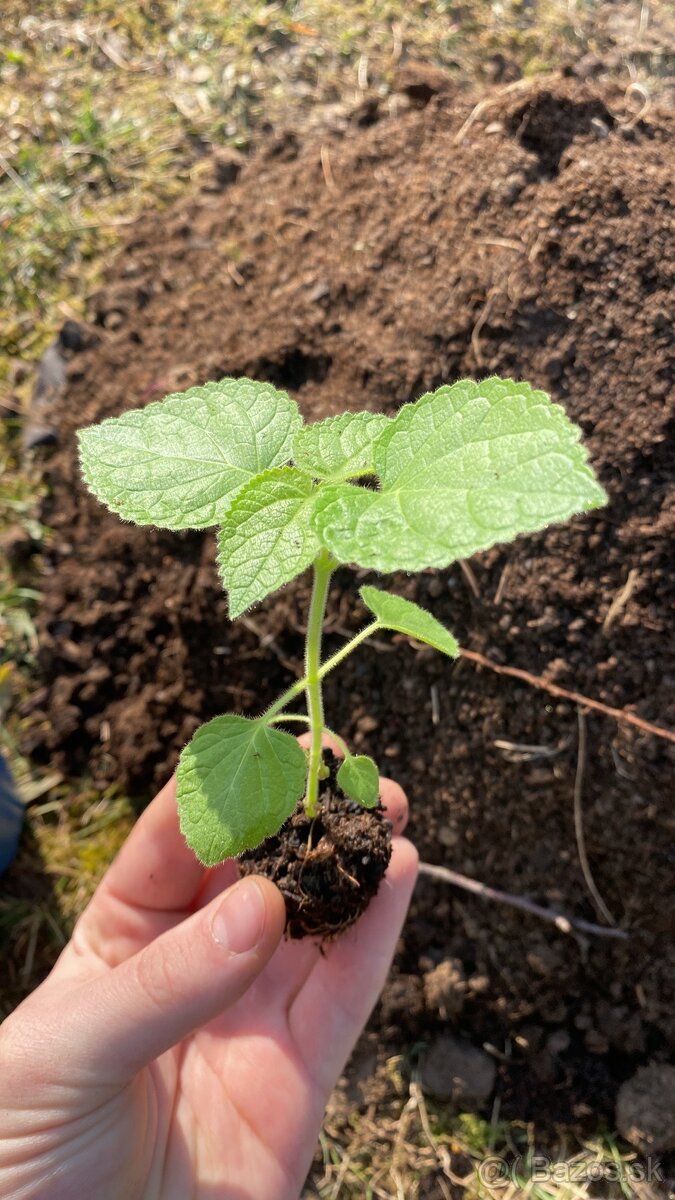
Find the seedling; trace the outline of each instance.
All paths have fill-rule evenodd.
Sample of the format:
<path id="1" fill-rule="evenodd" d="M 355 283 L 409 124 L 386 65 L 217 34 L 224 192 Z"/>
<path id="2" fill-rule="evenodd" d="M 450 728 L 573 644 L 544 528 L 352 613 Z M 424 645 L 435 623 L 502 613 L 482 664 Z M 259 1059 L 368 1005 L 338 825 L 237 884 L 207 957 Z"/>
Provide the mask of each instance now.
<path id="1" fill-rule="evenodd" d="M 394 418 L 368 412 L 347 413 L 304 426 L 295 401 L 269 384 L 229 378 L 181 393 L 80 431 L 81 465 L 87 485 L 103 503 L 126 520 L 176 530 L 218 526 L 218 566 L 233 619 L 311 567 L 313 586 L 307 626 L 304 677 L 290 687 L 260 716 L 221 715 L 199 728 L 181 755 L 177 775 L 180 825 L 189 846 L 203 863 L 212 865 L 253 848 L 279 830 L 303 796 L 308 819 L 318 814 L 320 781 L 327 773 L 321 746 L 325 727 L 322 681 L 366 639 L 383 630 L 397 630 L 454 658 L 460 651 L 454 636 L 430 614 L 406 599 L 370 585 L 359 592 L 374 619 L 328 659 L 321 658 L 322 627 L 332 572 L 341 563 L 386 573 L 441 568 L 482 550 L 604 504 L 606 497 L 589 466 L 578 429 L 546 394 L 526 384 L 494 377 L 478 383 L 467 380 L 442 387 L 401 408 Z M 370 756 L 352 755 L 338 737 L 345 756 L 336 777 L 341 791 L 367 809 L 378 805 L 378 768 Z M 312 740 L 308 753 L 280 725 L 306 722 Z M 292 711 L 292 703 L 304 694 L 307 715 Z"/>

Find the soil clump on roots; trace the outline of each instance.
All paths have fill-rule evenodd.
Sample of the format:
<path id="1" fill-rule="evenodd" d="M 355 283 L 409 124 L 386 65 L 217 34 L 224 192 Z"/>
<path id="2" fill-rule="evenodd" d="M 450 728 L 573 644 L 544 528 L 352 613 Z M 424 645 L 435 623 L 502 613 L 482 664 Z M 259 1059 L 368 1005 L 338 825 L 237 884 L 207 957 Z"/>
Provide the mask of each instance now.
<path id="1" fill-rule="evenodd" d="M 88 769 L 98 787 L 115 783 L 137 795 L 163 783 L 198 724 L 223 711 L 259 714 L 300 671 L 309 591 L 305 578 L 233 624 L 215 572 L 213 533 L 172 533 L 123 525 L 86 494 L 78 479 L 74 429 L 212 378 L 243 373 L 290 389 L 311 421 L 348 407 L 387 411 L 459 376 L 514 375 L 546 388 L 580 426 L 611 503 L 603 510 L 475 557 L 470 567 L 382 581 L 432 610 L 467 647 L 673 729 L 673 354 L 670 310 L 673 269 L 672 118 L 653 107 L 637 120 L 620 93 L 571 80 L 520 85 L 473 112 L 476 97 L 439 93 L 426 105 L 362 128 L 346 122 L 307 145 L 287 136 L 260 150 L 225 193 L 193 193 L 168 213 L 139 220 L 92 307 L 101 343 L 73 360 L 59 415 L 60 446 L 49 461 L 44 521 L 51 529 L 38 622 L 42 683 L 34 698 L 25 748 L 68 773 Z M 644 1064 L 665 1062 L 675 1047 L 672 995 L 672 745 L 625 724 L 589 714 L 580 800 L 586 851 L 597 889 L 614 919 L 631 934 L 627 943 L 568 936 L 535 920 L 423 879 L 418 886 L 390 980 L 370 1027 L 382 1071 L 360 1087 L 363 1103 L 387 1104 L 386 1058 L 446 1034 L 450 1021 L 470 1043 L 495 1046 L 500 1116 L 594 1129 L 613 1118 L 618 1087 Z M 425 858 L 570 914 L 602 921 L 586 886 L 576 845 L 573 797 L 580 764 L 576 705 L 395 638 L 380 636 L 327 680 L 325 702 L 331 725 L 405 787 L 411 800 L 410 835 Z M 329 603 L 324 652 L 335 651 L 365 620 L 353 572 L 339 570 Z M 430 985 L 443 975 L 456 982 L 441 1005 Z"/>
<path id="2" fill-rule="evenodd" d="M 391 856 L 391 827 L 380 806 L 368 810 L 346 798 L 337 787 L 333 762 L 330 777 L 321 785 L 318 811 L 314 818 L 307 817 L 302 800 L 280 832 L 239 858 L 243 874 L 264 874 L 280 888 L 286 903 L 286 935 L 291 938 L 332 939 L 354 924 L 377 893 Z"/>

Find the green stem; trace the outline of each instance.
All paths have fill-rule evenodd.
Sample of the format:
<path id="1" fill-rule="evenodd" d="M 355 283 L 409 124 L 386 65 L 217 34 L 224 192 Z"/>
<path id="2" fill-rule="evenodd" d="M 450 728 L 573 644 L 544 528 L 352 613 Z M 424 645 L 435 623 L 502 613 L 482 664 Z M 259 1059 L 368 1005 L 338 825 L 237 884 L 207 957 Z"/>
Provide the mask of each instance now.
<path id="1" fill-rule="evenodd" d="M 330 658 L 325 661 L 321 666 L 318 675 L 321 680 L 340 663 L 362 642 L 367 638 L 373 635 L 376 631 L 382 627 L 379 621 L 376 620 L 369 625 L 365 627 Z"/>
<path id="2" fill-rule="evenodd" d="M 335 741 L 337 745 L 341 750 L 345 758 L 351 757 L 351 752 L 344 739 L 333 730 L 327 727 L 324 727 L 324 732 Z"/>
<path id="3" fill-rule="evenodd" d="M 308 817 L 312 818 L 317 814 L 319 775 L 322 762 L 323 702 L 321 683 L 321 637 L 328 591 L 334 562 L 326 552 L 321 552 L 314 564 L 314 579 L 307 628 L 305 658 L 306 688 L 307 704 L 311 735 L 305 807 Z"/>
<path id="4" fill-rule="evenodd" d="M 310 718 L 304 714 L 284 713 L 280 713 L 269 720 L 268 724 L 281 724 L 287 722 L 299 722 L 305 724 L 310 724 Z M 333 730 L 324 725 L 323 732 L 336 742 L 346 758 L 351 756 L 351 752 L 343 738 Z"/>
<path id="5" fill-rule="evenodd" d="M 320 681 L 353 651 L 360 643 L 383 627 L 377 619 L 359 632 L 336 653 L 322 664 L 318 672 L 318 677 Z M 307 690 L 308 678 L 305 676 L 285 690 L 263 715 L 263 719 L 268 723 L 273 723 L 283 711 L 287 705 Z M 302 717 L 303 720 L 309 721 L 309 718 Z M 301 714 L 297 714 L 298 720 Z"/>
<path id="6" fill-rule="evenodd" d="M 310 719 L 306 714 L 284 713 L 283 712 L 266 719 L 268 724 L 279 724 L 287 722 L 301 722 L 305 724 L 310 724 Z"/>
<path id="7" fill-rule="evenodd" d="M 291 702 L 305 691 L 307 683 L 306 677 L 303 677 L 285 691 L 269 708 L 263 715 L 263 719 L 269 724 L 280 714 L 287 704 Z"/>

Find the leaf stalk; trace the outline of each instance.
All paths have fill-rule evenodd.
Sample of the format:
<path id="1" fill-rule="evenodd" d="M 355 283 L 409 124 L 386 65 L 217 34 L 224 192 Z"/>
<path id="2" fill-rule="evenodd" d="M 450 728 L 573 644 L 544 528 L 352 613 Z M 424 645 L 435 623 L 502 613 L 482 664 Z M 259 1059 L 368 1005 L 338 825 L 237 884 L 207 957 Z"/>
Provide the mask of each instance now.
<path id="1" fill-rule="evenodd" d="M 282 724 L 286 722 L 296 722 L 310 725 L 310 717 L 304 714 L 286 713 L 281 713 L 268 719 L 268 724 Z M 345 758 L 352 757 L 351 752 L 346 742 L 342 737 L 329 727 L 324 725 L 323 732 L 334 741 L 342 752 Z"/>
<path id="2" fill-rule="evenodd" d="M 372 622 L 361 630 L 338 651 L 321 665 L 317 675 L 321 682 L 326 675 L 342 662 L 357 646 L 384 626 L 377 620 Z M 306 675 L 288 688 L 266 711 L 260 719 L 268 724 L 276 723 L 281 714 L 285 717 L 300 718 L 301 714 L 288 714 L 282 713 L 286 706 L 303 693 L 307 691 L 308 679 Z M 302 720 L 310 720 L 303 717 Z"/>

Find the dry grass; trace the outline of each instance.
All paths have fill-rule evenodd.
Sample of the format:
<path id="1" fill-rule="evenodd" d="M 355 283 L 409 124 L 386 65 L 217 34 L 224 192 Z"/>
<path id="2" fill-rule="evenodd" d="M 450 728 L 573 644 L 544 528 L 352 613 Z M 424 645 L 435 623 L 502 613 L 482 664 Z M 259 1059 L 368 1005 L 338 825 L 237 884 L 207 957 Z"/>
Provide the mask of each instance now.
<path id="1" fill-rule="evenodd" d="M 302 1200 L 553 1200 L 659 1200 L 660 1192 L 643 1176 L 637 1154 L 622 1147 L 608 1130 L 591 1140 L 567 1139 L 538 1147 L 534 1128 L 500 1121 L 495 1111 L 490 1121 L 473 1114 L 457 1114 L 445 1106 L 426 1100 L 414 1077 L 405 1082 L 401 1060 L 391 1060 L 386 1069 L 390 1077 L 389 1096 L 379 1098 L 364 1115 L 356 1116 L 339 1089 L 334 1095 L 325 1120 L 314 1168 Z"/>
<path id="2" fill-rule="evenodd" d="M 530 75 L 595 53 L 619 81 L 659 91 L 666 71 L 668 6 L 660 0 L 530 0 L 425 0 L 287 1 L 147 0 L 40 0 L 4 0 L 0 52 L 0 407 L 16 416 L 0 417 L 0 532 L 17 527 L 40 545 L 49 535 L 34 519 L 40 471 L 22 460 L 18 447 L 21 416 L 32 382 L 26 366 L 39 355 L 65 318 L 82 316 L 112 251 L 145 208 L 166 205 L 206 168 L 213 145 L 252 148 L 264 123 L 301 128 L 324 119 L 334 105 L 355 104 L 367 90 L 387 95 L 400 60 L 410 55 L 447 67 L 460 83 L 493 78 L 507 63 Z M 0 891 L 0 952 L 7 969 L 0 991 L 0 1018 L 48 971 L 103 871 L 131 828 L 133 807 L 113 790 L 100 796 L 84 781 L 63 780 L 21 758 L 22 706 L 36 684 L 36 646 L 31 614 L 39 601 L 40 559 L 22 568 L 3 560 L 0 550 L 0 747 L 13 761 L 27 809 L 27 829 L 18 858 Z M 331 1106 L 307 1197 L 331 1200 L 461 1196 L 577 1200 L 578 1196 L 633 1195 L 617 1182 L 607 1191 L 532 1181 L 533 1133 L 428 1106 L 399 1063 L 387 1065 L 388 1097 L 359 1117 L 338 1090 Z M 628 1164 L 611 1137 L 592 1145 L 559 1148 L 561 1162 L 584 1155 L 587 1163 Z M 480 1164 L 494 1152 L 512 1164 L 503 1187 L 481 1178 Z"/>

